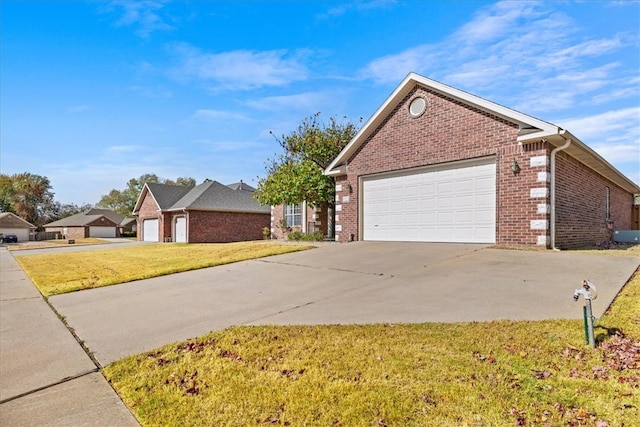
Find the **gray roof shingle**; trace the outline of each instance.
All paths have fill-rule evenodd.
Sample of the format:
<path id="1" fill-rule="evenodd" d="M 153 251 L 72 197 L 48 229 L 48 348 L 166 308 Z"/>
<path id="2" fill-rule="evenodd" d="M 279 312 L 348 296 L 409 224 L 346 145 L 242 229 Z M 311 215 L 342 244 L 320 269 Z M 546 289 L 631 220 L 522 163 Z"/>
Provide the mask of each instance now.
<path id="1" fill-rule="evenodd" d="M 108 209 L 103 209 L 93 208 L 84 212 L 78 213 L 44 225 L 44 227 L 85 226 L 97 220 L 102 217 L 104 217 L 119 226 L 123 226 L 135 219 L 126 217 L 126 216 Z"/>
<path id="2" fill-rule="evenodd" d="M 168 210 L 188 209 L 199 210 L 226 211 L 264 213 L 270 213 L 270 207 L 260 205 L 253 197 L 253 192 L 243 189 L 244 191 L 233 189 L 216 181 L 207 181 L 190 189 L 190 191 L 172 205 Z"/>
<path id="3" fill-rule="evenodd" d="M 175 203 L 191 191 L 195 187 L 191 187 L 153 183 L 147 183 L 146 185 L 157 203 L 162 211 L 168 209 Z"/>

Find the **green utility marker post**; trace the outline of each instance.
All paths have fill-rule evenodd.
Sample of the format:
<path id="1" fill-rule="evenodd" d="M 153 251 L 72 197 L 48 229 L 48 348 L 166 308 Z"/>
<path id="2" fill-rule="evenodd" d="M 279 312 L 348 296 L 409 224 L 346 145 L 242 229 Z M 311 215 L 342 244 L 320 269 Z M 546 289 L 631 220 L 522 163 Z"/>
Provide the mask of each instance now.
<path id="1" fill-rule="evenodd" d="M 592 308 L 591 301 L 597 298 L 597 291 L 595 285 L 586 279 L 582 281 L 582 288 L 575 290 L 573 297 L 574 301 L 578 301 L 581 294 L 585 300 L 585 306 L 583 306 L 583 312 L 585 335 L 586 342 L 593 348 L 595 348 L 595 343 L 594 328 L 595 318 L 592 314 Z"/>

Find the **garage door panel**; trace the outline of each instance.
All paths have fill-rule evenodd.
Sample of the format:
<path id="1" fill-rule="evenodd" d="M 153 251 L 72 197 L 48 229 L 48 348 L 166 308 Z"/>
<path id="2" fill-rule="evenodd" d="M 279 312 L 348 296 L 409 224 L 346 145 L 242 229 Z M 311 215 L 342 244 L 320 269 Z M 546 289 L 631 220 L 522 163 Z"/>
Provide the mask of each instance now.
<path id="1" fill-rule="evenodd" d="M 363 240 L 421 241 L 489 243 L 495 243 L 495 193 L 496 169 L 494 159 L 485 159 L 476 163 L 459 163 L 391 177 L 383 176 L 363 179 Z"/>
<path id="2" fill-rule="evenodd" d="M 143 241 L 159 242 L 159 223 L 158 219 L 147 219 L 143 221 Z"/>
<path id="3" fill-rule="evenodd" d="M 186 222 L 186 217 L 176 217 L 174 222 L 175 236 L 175 242 L 183 243 L 187 243 Z"/>
<path id="4" fill-rule="evenodd" d="M 97 238 L 116 238 L 116 227 L 96 226 L 89 226 L 89 236 Z"/>

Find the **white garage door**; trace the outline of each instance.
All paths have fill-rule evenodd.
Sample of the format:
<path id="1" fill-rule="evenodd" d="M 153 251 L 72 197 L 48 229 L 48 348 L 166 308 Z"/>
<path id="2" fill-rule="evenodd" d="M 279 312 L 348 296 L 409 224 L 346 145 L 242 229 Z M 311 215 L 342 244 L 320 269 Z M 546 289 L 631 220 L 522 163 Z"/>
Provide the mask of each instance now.
<path id="1" fill-rule="evenodd" d="M 495 243 L 496 177 L 495 160 L 492 158 L 474 162 L 459 162 L 432 168 L 371 177 L 363 179 L 363 239 L 377 241 L 459 242 L 464 243 Z"/>
<path id="2" fill-rule="evenodd" d="M 89 233 L 90 237 L 105 238 L 116 238 L 116 228 L 112 226 L 113 227 L 97 226 L 90 226 Z"/>
<path id="3" fill-rule="evenodd" d="M 159 224 L 158 219 L 147 219 L 143 221 L 143 241 L 159 242 Z"/>
<path id="4" fill-rule="evenodd" d="M 27 229 L 5 228 L 7 229 L 0 229 L 0 234 L 5 235 L 16 235 L 18 242 L 22 242 L 29 241 L 29 230 Z"/>
<path id="5" fill-rule="evenodd" d="M 175 242 L 187 243 L 186 232 L 186 217 L 175 217 L 174 227 L 175 233 L 174 232 L 175 238 Z"/>

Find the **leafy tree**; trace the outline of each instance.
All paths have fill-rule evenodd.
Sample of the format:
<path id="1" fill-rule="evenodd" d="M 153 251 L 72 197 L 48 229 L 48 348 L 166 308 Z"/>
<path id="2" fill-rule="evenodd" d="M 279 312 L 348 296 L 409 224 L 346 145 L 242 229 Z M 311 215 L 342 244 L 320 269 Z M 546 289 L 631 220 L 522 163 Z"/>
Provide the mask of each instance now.
<path id="1" fill-rule="evenodd" d="M 92 205 L 90 204 L 77 205 L 72 203 L 68 204 L 63 204 L 57 201 L 55 201 L 47 212 L 44 213 L 43 219 L 45 224 L 82 212 L 84 212 L 92 208 Z"/>
<path id="2" fill-rule="evenodd" d="M 132 178 L 128 181 L 125 189 L 121 190 L 113 189 L 107 194 L 102 196 L 97 206 L 103 208 L 110 209 L 125 215 L 131 215 L 141 191 L 146 183 L 160 183 L 172 185 L 195 186 L 196 182 L 194 178 L 186 177 L 179 177 L 174 181 L 167 179 L 161 179 L 155 174 L 144 174 L 137 178 Z"/>
<path id="3" fill-rule="evenodd" d="M 54 204 L 54 194 L 48 178 L 40 175 L 25 172 L 12 175 L 0 174 L 0 210 L 12 212 L 23 219 L 39 227 L 46 223 L 47 213 Z"/>
<path id="4" fill-rule="evenodd" d="M 323 174 L 324 170 L 354 136 L 357 132 L 357 126 L 350 122 L 340 122 L 332 117 L 327 124 L 320 121 L 320 112 L 304 119 L 297 129 L 288 135 L 276 139 L 284 151 L 274 159 L 269 160 L 266 167 L 267 177 L 259 180 L 254 197 L 263 205 L 296 204 L 305 201 L 313 206 L 328 207 L 332 213 L 335 202 L 335 178 Z"/>

